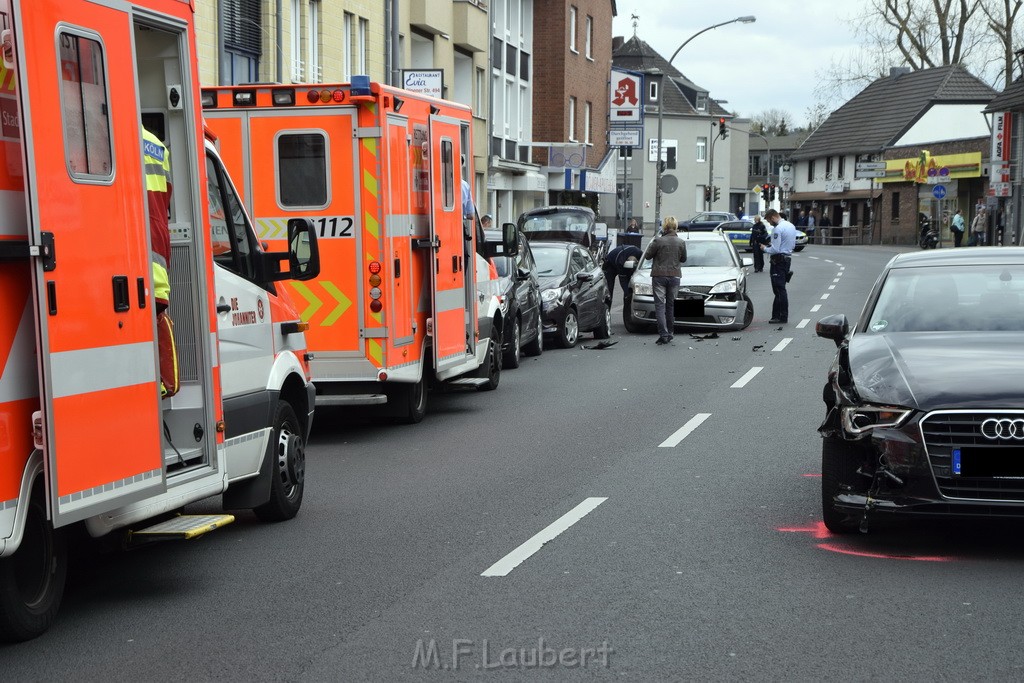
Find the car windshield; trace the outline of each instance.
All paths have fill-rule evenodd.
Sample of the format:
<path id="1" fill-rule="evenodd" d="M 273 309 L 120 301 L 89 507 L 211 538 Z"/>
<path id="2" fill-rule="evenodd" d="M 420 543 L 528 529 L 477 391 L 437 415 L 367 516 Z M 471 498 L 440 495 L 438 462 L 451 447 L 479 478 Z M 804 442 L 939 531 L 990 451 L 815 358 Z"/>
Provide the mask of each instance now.
<path id="1" fill-rule="evenodd" d="M 521 229 L 528 237 L 535 238 L 541 237 L 550 240 L 561 240 L 577 242 L 588 241 L 591 228 L 589 215 L 583 212 L 568 210 L 554 213 L 525 217 Z"/>
<path id="2" fill-rule="evenodd" d="M 563 275 L 567 272 L 568 264 L 568 253 L 566 249 L 562 248 L 554 248 L 532 245 L 533 255 L 537 265 L 538 275 L 543 276 L 558 276 Z"/>
<path id="3" fill-rule="evenodd" d="M 731 245 L 721 241 L 698 241 L 692 240 L 686 242 L 687 254 L 687 260 L 680 266 L 685 267 L 720 267 L 735 266 L 731 253 Z M 650 270 L 652 263 L 648 258 L 641 266 L 641 270 Z"/>
<path id="4" fill-rule="evenodd" d="M 1024 266 L 992 264 L 965 266 L 940 266 L 924 268 L 896 268 L 889 272 L 864 330 L 868 335 L 901 332 L 1019 331 L 1024 331 Z"/>

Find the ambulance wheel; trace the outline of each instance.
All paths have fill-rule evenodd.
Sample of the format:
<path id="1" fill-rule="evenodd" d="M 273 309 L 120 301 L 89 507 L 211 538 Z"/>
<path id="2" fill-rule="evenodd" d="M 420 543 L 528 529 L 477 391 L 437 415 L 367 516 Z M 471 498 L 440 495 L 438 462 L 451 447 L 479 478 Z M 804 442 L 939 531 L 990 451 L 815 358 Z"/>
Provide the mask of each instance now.
<path id="1" fill-rule="evenodd" d="M 275 522 L 287 520 L 295 517 L 301 506 L 304 489 L 305 459 L 305 447 L 302 429 L 293 409 L 287 402 L 282 400 L 278 402 L 274 425 L 271 472 L 270 497 L 268 502 L 254 509 L 256 516 L 263 522 Z"/>
<path id="2" fill-rule="evenodd" d="M 503 361 L 503 368 L 507 368 L 514 369 L 519 367 L 522 351 L 522 334 L 521 323 L 517 315 L 513 321 L 509 350 L 504 354 Z"/>
<path id="3" fill-rule="evenodd" d="M 483 373 L 481 376 L 487 379 L 487 382 L 479 386 L 477 390 L 484 391 L 491 391 L 496 389 L 499 384 L 502 365 L 502 359 L 500 334 L 496 328 L 492 333 L 489 343 L 486 357 L 482 367 Z"/>
<path id="4" fill-rule="evenodd" d="M 402 412 L 399 420 L 406 424 L 416 424 L 422 421 L 427 411 L 427 401 L 428 391 L 426 381 L 421 377 L 418 382 L 402 386 L 399 400 L 402 402 L 400 406 Z"/>
<path id="5" fill-rule="evenodd" d="M 62 599 L 67 575 L 68 555 L 64 529 L 53 529 L 47 518 L 43 493 L 37 490 L 29 503 L 24 534 L 21 545 L 14 555 L 0 560 L 0 639 L 10 642 L 26 641 L 44 633 L 54 621 Z"/>

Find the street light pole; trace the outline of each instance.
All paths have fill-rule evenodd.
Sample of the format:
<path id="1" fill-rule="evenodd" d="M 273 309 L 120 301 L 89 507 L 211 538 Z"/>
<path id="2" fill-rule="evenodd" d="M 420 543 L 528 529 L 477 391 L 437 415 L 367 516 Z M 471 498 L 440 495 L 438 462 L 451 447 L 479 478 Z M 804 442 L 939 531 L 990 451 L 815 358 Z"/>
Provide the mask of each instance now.
<path id="1" fill-rule="evenodd" d="M 661 217 L 661 186 L 662 170 L 661 159 L 662 143 L 663 111 L 664 77 L 659 84 L 658 101 L 658 136 L 656 166 L 656 196 L 655 219 L 656 226 L 660 227 Z M 733 23 L 752 23 L 756 21 L 756 16 L 749 15 L 740 17 L 704 28 L 691 36 L 678 47 L 668 61 L 669 66 L 682 49 L 690 42 L 705 32 Z M 671 77 L 666 72 L 665 76 Z"/>

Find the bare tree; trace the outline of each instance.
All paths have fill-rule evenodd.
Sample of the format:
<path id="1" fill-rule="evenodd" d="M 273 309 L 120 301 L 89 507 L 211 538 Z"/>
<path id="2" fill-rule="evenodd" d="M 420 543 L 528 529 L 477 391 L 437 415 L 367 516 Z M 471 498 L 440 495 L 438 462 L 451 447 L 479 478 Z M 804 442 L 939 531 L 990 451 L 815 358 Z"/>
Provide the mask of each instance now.
<path id="1" fill-rule="evenodd" d="M 990 0 L 981 4 L 981 8 L 985 16 L 987 27 L 991 32 L 1001 56 L 1002 83 L 1008 86 L 1013 80 L 1014 53 L 1020 37 L 1017 33 L 1016 21 L 1018 13 L 1024 0 Z"/>
<path id="2" fill-rule="evenodd" d="M 788 111 L 777 108 L 771 108 L 754 115 L 751 119 L 753 130 L 766 135 L 786 135 L 789 131 L 790 123 L 793 119 Z"/>

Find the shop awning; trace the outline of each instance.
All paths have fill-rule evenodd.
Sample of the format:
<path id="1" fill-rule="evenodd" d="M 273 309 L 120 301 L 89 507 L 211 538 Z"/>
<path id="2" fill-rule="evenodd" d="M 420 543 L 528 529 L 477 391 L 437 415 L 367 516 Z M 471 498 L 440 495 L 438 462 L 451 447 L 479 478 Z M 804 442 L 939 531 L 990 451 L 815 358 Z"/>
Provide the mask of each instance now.
<path id="1" fill-rule="evenodd" d="M 791 192 L 787 197 L 787 201 L 834 201 L 847 200 L 870 199 L 877 199 L 881 194 L 881 189 L 873 190 L 852 190 L 841 192 Z"/>

